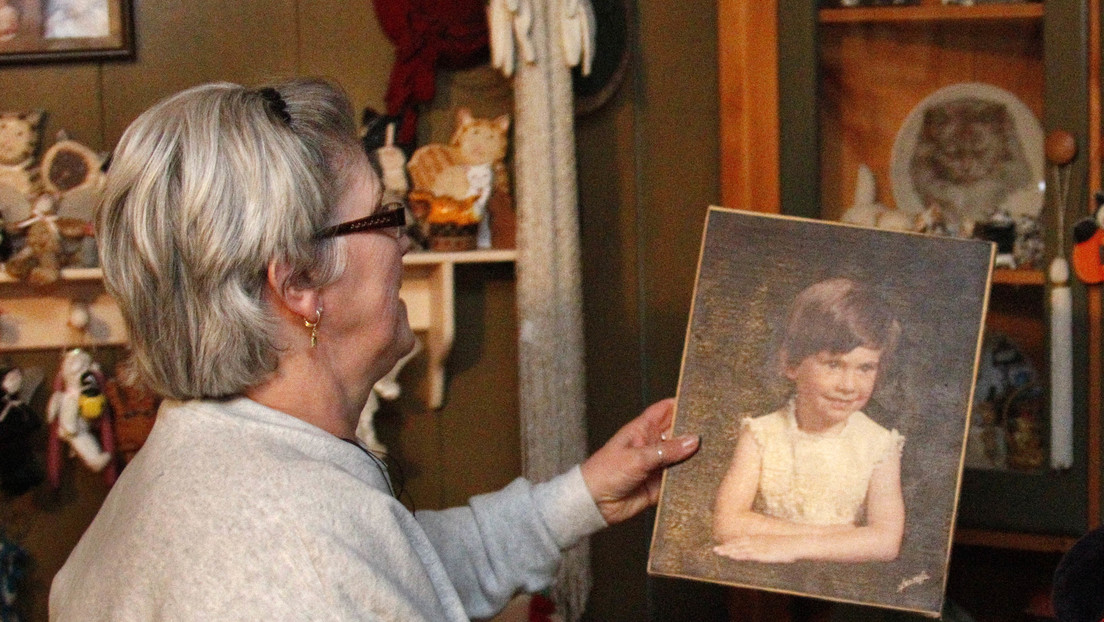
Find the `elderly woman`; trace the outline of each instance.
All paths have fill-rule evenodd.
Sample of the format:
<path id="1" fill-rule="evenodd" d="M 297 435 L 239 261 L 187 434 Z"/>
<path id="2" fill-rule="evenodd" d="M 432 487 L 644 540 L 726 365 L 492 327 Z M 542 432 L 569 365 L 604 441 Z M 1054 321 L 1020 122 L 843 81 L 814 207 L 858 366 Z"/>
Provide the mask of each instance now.
<path id="1" fill-rule="evenodd" d="M 412 514 L 393 496 L 384 462 L 357 444 L 354 429 L 372 386 L 412 347 L 413 337 L 399 292 L 404 252 L 403 210 L 380 207 L 381 184 L 357 140 L 350 105 L 340 90 L 322 81 L 298 80 L 257 90 L 224 83 L 201 86 L 168 98 L 139 117 L 125 133 L 115 153 L 97 220 L 105 279 L 129 326 L 135 376 L 166 398 L 145 448 L 130 463 L 52 585 L 50 619 L 91 621 L 127 619 L 264 620 L 342 619 L 459 620 L 493 615 L 517 592 L 539 590 L 549 585 L 564 549 L 603 526 L 629 518 L 656 500 L 660 470 L 695 453 L 699 439 L 661 437 L 670 423 L 670 401 L 651 406 L 582 465 L 544 484 L 518 479 L 501 491 L 473 498 L 467 507 Z"/>

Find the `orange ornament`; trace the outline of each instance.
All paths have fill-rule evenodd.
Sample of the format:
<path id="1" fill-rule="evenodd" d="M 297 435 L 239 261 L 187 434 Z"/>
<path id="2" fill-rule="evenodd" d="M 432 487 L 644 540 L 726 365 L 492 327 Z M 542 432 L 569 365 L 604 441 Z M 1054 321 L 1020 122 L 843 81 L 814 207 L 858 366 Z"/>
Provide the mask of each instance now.
<path id="1" fill-rule="evenodd" d="M 1061 166 L 1067 164 L 1073 160 L 1077 152 L 1077 145 L 1076 140 L 1070 132 L 1062 130 L 1054 130 L 1047 135 L 1045 142 L 1045 154 L 1048 161 L 1053 164 Z"/>

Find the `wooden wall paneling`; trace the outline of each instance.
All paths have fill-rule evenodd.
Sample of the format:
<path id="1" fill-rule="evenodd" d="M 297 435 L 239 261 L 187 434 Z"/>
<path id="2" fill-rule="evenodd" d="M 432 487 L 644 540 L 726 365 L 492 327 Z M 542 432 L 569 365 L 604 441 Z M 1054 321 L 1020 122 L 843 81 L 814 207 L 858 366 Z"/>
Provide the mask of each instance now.
<path id="1" fill-rule="evenodd" d="M 645 321 L 646 399 L 658 399 L 675 394 L 704 219 L 708 206 L 719 201 L 718 174 L 718 129 L 716 63 L 701 60 L 716 58 L 716 42 L 706 33 L 715 33 L 717 26 L 713 3 L 697 2 L 711 10 L 692 11 L 685 5 L 657 5 L 642 13 L 640 42 L 643 48 L 641 104 L 638 130 L 637 159 L 640 188 L 638 219 L 641 235 L 637 252 L 641 270 Z"/>
<path id="2" fill-rule="evenodd" d="M 779 64 L 778 73 L 786 78 L 779 82 L 778 114 L 779 118 L 780 208 L 783 213 L 798 216 L 815 218 L 820 216 L 820 177 L 819 169 L 820 153 L 817 111 L 819 88 L 819 68 L 816 51 L 818 47 L 817 3 L 800 0 L 778 0 L 778 23 L 786 25 L 778 31 Z"/>
<path id="3" fill-rule="evenodd" d="M 103 64 L 103 89 L 106 144 L 114 145 L 128 124 L 149 106 L 169 95 L 188 87 L 207 82 L 221 80 L 250 84 L 293 75 L 298 67 L 297 22 L 296 0 L 255 0 L 247 3 L 218 0 L 195 0 L 185 3 L 168 0 L 143 0 L 135 16 L 137 51 L 135 62 Z"/>
<path id="4" fill-rule="evenodd" d="M 632 78 L 637 60 L 632 61 L 624 84 L 607 105 L 576 121 L 576 132 L 581 240 L 589 447 L 592 452 L 643 408 L 642 383 L 640 292 L 638 256 L 638 202 L 634 150 L 636 127 Z M 646 515 L 594 535 L 591 540 L 592 569 L 595 577 L 586 619 L 597 621 L 650 619 L 645 594 L 646 543 L 651 534 L 651 515 Z"/>
<path id="5" fill-rule="evenodd" d="M 636 252 L 639 269 L 641 340 L 638 348 L 643 367 L 642 399 L 647 403 L 676 394 L 676 390 L 706 207 L 720 200 L 718 177 L 718 105 L 716 53 L 717 11 L 713 0 L 692 0 L 679 3 L 640 2 L 640 61 L 637 74 L 635 163 L 638 189 L 636 211 L 638 236 Z M 648 581 L 651 619 L 668 621 L 721 619 L 724 606 L 721 588 L 701 583 L 654 578 Z M 646 559 L 652 516 L 648 512 L 637 541 L 623 551 L 622 563 Z"/>
<path id="6" fill-rule="evenodd" d="M 7 111 L 27 111 L 37 109 L 45 110 L 48 114 L 43 136 L 42 152 L 55 142 L 58 130 L 65 129 L 71 137 L 96 150 L 103 149 L 100 89 L 100 67 L 94 64 L 67 65 L 65 71 L 59 71 L 52 65 L 8 66 L 0 68 L 0 109 Z"/>
<path id="7" fill-rule="evenodd" d="M 349 2 L 345 0 L 296 0 L 298 13 L 298 73 L 325 76 L 336 80 L 348 91 L 358 115 L 366 106 L 385 113 L 384 96 L 394 59 L 394 46 L 380 28 L 370 2 Z"/>
<path id="8" fill-rule="evenodd" d="M 403 480 L 408 495 L 403 498 L 417 509 L 438 509 L 464 504 L 471 496 L 497 490 L 521 475 L 517 391 L 517 331 L 512 263 L 475 265 L 457 264 L 455 271 L 455 341 L 447 363 L 447 392 L 443 408 L 432 411 L 425 402 L 427 375 L 425 355 L 416 356 L 399 375 L 402 397 L 394 403 L 384 402 L 375 419 L 378 437 L 401 467 L 395 478 Z"/>
<path id="9" fill-rule="evenodd" d="M 521 474 L 521 457 L 517 370 L 517 328 L 513 273 L 513 263 L 479 266 L 456 265 L 456 334 L 468 336 L 454 343 L 447 365 L 449 381 L 447 402 L 444 408 L 430 415 L 437 419 L 440 429 L 442 470 L 440 476 L 442 508 L 465 504 L 471 496 L 500 489 Z"/>
<path id="10" fill-rule="evenodd" d="M 776 1 L 744 2 L 733 0 L 723 0 L 718 3 L 718 57 L 720 114 L 720 167 L 722 204 L 729 207 L 777 213 L 780 209 L 779 186 L 778 62 Z"/>

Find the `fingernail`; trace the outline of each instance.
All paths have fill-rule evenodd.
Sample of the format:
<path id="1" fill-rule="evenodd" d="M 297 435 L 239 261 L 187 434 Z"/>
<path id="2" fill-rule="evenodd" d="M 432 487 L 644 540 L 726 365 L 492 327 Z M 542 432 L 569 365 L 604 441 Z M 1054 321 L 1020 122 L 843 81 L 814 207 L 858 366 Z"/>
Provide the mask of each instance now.
<path id="1" fill-rule="evenodd" d="M 681 448 L 689 448 L 699 443 L 700 441 L 700 437 L 696 435 L 686 435 L 680 442 Z"/>

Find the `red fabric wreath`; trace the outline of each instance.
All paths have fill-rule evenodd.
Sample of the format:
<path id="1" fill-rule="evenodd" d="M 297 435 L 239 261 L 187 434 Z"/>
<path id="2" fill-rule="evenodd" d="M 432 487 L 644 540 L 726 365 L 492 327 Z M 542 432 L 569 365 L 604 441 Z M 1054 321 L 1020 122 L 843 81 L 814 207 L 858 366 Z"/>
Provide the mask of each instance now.
<path id="1" fill-rule="evenodd" d="M 435 94 L 435 72 L 437 67 L 448 69 L 461 69 L 488 62 L 488 27 L 484 0 L 373 0 L 377 18 L 384 32 L 395 45 L 396 57 L 386 96 L 388 114 L 402 117 L 398 141 L 404 143 L 412 143 L 415 134 L 418 104 L 431 101 Z"/>

